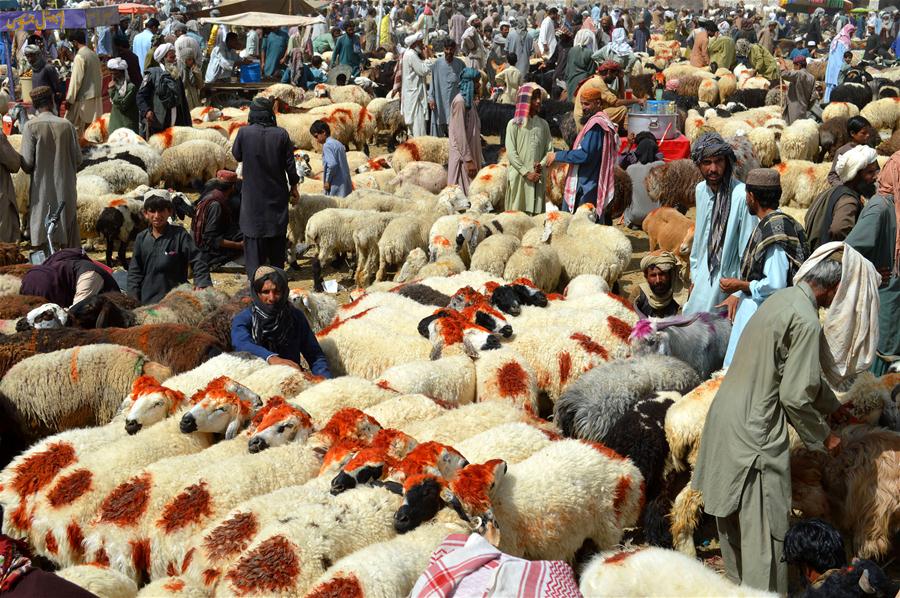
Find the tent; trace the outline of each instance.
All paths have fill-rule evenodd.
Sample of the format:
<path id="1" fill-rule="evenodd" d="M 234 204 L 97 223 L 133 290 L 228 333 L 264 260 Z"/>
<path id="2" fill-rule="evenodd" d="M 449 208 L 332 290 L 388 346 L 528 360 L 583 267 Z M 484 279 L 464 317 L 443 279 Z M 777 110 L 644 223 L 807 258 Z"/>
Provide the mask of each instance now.
<path id="1" fill-rule="evenodd" d="M 127 2 L 116 5 L 120 14 L 143 14 L 156 13 L 157 11 L 155 6 Z"/>
<path id="2" fill-rule="evenodd" d="M 215 8 L 219 10 L 221 16 L 227 16 L 249 12 L 263 12 L 282 15 L 313 15 L 318 14 L 318 9 L 327 4 L 327 0 L 224 0 Z M 192 18 L 208 17 L 211 7 L 192 13 Z"/>
<path id="3" fill-rule="evenodd" d="M 284 14 L 277 14 L 266 12 L 245 12 L 228 16 L 206 17 L 200 19 L 201 23 L 209 23 L 234 27 L 243 27 L 247 28 L 258 27 L 302 27 L 325 21 L 321 16 L 315 17 Z"/>

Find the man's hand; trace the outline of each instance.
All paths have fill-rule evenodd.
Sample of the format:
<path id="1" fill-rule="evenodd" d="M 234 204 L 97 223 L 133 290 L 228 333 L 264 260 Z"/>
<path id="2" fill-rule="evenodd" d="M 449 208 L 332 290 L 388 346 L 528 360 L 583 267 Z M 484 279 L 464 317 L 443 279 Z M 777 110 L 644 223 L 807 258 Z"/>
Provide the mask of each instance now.
<path id="1" fill-rule="evenodd" d="M 533 172 L 526 173 L 525 176 L 526 180 L 534 184 L 540 181 L 541 176 L 539 173 L 532 171 Z"/>
<path id="2" fill-rule="evenodd" d="M 736 313 L 736 310 L 740 301 L 740 299 L 732 295 L 730 295 L 721 303 L 715 306 L 717 308 L 726 307 L 728 311 L 728 316 L 729 320 L 733 321 Z"/>
<path id="3" fill-rule="evenodd" d="M 719 285 L 722 292 L 730 294 L 739 291 L 749 292 L 749 284 L 745 281 L 734 278 L 722 278 Z"/>
<path id="4" fill-rule="evenodd" d="M 303 370 L 296 362 L 273 355 L 268 358 L 267 363 L 270 365 L 283 365 L 291 367 L 298 370 Z"/>
<path id="5" fill-rule="evenodd" d="M 154 115 L 153 111 L 148 111 L 145 115 L 145 119 L 148 123 L 152 123 L 155 119 L 155 115 Z"/>
<path id="6" fill-rule="evenodd" d="M 832 432 L 831 432 L 825 440 L 824 443 L 825 448 L 833 455 L 837 455 L 840 451 L 841 445 L 841 438 Z"/>
<path id="7" fill-rule="evenodd" d="M 429 99 L 428 101 L 428 105 L 430 109 L 430 110 L 434 111 L 436 106 L 436 104 L 434 100 L 433 99 Z"/>
<path id="8" fill-rule="evenodd" d="M 474 161 L 468 160 L 465 164 L 466 172 L 470 178 L 474 178 L 478 171 L 477 167 Z"/>
<path id="9" fill-rule="evenodd" d="M 546 156 L 545 160 L 545 164 L 548 168 L 549 167 L 554 163 L 555 159 L 555 152 L 551 151 Z"/>

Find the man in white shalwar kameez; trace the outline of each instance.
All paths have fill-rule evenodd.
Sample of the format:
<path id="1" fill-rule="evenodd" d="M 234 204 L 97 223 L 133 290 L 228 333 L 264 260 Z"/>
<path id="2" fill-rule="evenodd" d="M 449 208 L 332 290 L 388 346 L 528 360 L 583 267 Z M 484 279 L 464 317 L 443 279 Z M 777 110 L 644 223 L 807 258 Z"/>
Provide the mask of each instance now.
<path id="1" fill-rule="evenodd" d="M 419 32 L 408 36 L 405 40 L 407 48 L 402 57 L 402 73 L 401 110 L 404 120 L 410 131 L 411 137 L 418 137 L 427 135 L 425 122 L 428 109 L 427 102 L 425 80 L 431 66 L 431 61 L 423 60 L 420 56 L 423 46 L 423 34 Z"/>

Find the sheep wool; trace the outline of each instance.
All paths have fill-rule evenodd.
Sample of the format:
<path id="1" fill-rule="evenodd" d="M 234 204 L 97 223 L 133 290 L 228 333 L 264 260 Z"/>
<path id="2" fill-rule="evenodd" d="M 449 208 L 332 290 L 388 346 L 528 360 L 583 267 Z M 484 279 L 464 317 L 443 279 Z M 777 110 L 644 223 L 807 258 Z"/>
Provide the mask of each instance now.
<path id="1" fill-rule="evenodd" d="M 227 137 L 213 129 L 203 129 L 194 127 L 174 126 L 151 136 L 147 141 L 150 146 L 162 155 L 167 150 L 190 141 L 203 140 L 212 143 L 224 148 L 228 141 Z"/>
<path id="2" fill-rule="evenodd" d="M 552 431 L 544 430 L 523 422 L 515 422 L 496 426 L 458 443 L 456 447 L 470 463 L 483 463 L 493 459 L 501 459 L 509 464 L 517 463 L 525 460 L 554 441 L 559 439 Z"/>
<path id="3" fill-rule="evenodd" d="M 477 398 L 478 402 L 489 401 L 497 401 L 508 402 L 530 414 L 538 415 L 538 388 L 535 374 L 529 363 L 520 355 L 508 347 L 499 349 L 484 352 L 475 363 L 477 383 Z"/>
<path id="4" fill-rule="evenodd" d="M 446 166 L 449 156 L 449 143 L 448 139 L 429 136 L 421 136 L 410 140 L 398 146 L 392 157 L 392 166 L 397 172 L 401 172 L 408 163 L 416 161 L 427 161 Z"/>
<path id="5" fill-rule="evenodd" d="M 504 279 L 511 281 L 521 278 L 525 278 L 532 281 L 538 288 L 547 293 L 552 292 L 557 288 L 562 271 L 562 266 L 559 254 L 552 246 L 544 243 L 524 244 L 508 257 L 503 274 Z"/>
<path id="6" fill-rule="evenodd" d="M 400 428 L 418 422 L 429 420 L 444 414 L 448 409 L 443 406 L 430 397 L 422 394 L 405 394 L 396 396 L 364 409 L 365 413 L 378 421 L 386 428 Z"/>
<path id="7" fill-rule="evenodd" d="M 404 183 L 411 183 L 419 186 L 433 193 L 438 193 L 445 187 L 447 179 L 447 173 L 446 168 L 438 164 L 432 162 L 422 161 L 413 161 L 406 164 L 391 184 L 398 186 Z"/>
<path id="8" fill-rule="evenodd" d="M 376 130 L 376 118 L 365 109 L 369 99 L 362 103 L 350 101 L 338 102 L 328 105 L 311 109 L 308 114 L 321 118 L 326 119 L 332 131 L 332 136 L 338 139 L 343 138 L 353 142 L 358 150 L 363 151 L 374 137 Z M 349 148 L 349 142 L 344 144 Z M 366 98 L 370 97 L 366 93 Z"/>
<path id="9" fill-rule="evenodd" d="M 177 323 L 191 325 L 196 325 L 205 317 L 224 304 L 229 301 L 229 296 L 213 287 L 208 287 L 194 290 L 188 283 L 171 290 L 156 304 L 140 307 L 135 310 L 135 314 L 138 324 Z"/>
<path id="10" fill-rule="evenodd" d="M 519 238 L 510 234 L 493 234 L 478 244 L 471 258 L 470 269 L 483 271 L 497 277 L 503 277 L 505 268 L 510 257 L 519 249 L 521 242 Z"/>
<path id="11" fill-rule="evenodd" d="M 836 102 L 832 101 L 822 110 L 822 121 L 825 122 L 837 117 L 844 117 L 849 118 L 860 114 L 859 108 L 854 104 L 847 102 Z"/>
<path id="12" fill-rule="evenodd" d="M 723 376 L 714 374 L 710 380 L 704 382 L 683 396 L 681 400 L 670 407 L 666 414 L 665 427 L 666 437 L 670 447 L 670 456 L 672 464 L 677 471 L 686 471 L 693 468 L 698 454 L 700 438 L 709 408 L 721 384 Z"/>
<path id="13" fill-rule="evenodd" d="M 353 376 L 340 376 L 313 385 L 292 398 L 291 402 L 301 407 L 309 413 L 315 425 L 320 426 L 325 425 L 338 410 L 345 408 L 365 409 L 399 396 L 397 392 L 388 388 L 365 379 Z"/>
<path id="14" fill-rule="evenodd" d="M 107 567 L 92 565 L 77 565 L 56 571 L 56 575 L 84 589 L 100 598 L 134 598 L 138 592 L 138 588 L 134 581 L 114 570 Z"/>
<path id="15" fill-rule="evenodd" d="M 747 134 L 747 138 L 751 144 L 754 152 L 760 162 L 760 166 L 767 168 L 771 167 L 779 158 L 779 148 L 776 142 L 776 137 L 775 130 L 771 128 L 760 127 L 751 129 Z"/>
<path id="16" fill-rule="evenodd" d="M 79 173 L 79 177 L 90 176 L 98 176 L 105 180 L 113 193 L 126 193 L 140 186 L 149 184 L 149 174 L 142 168 L 120 159 L 114 159 L 86 167 Z"/>
<path id="17" fill-rule="evenodd" d="M 610 292 L 608 283 L 601 276 L 590 274 L 582 274 L 572 279 L 564 289 L 564 294 L 567 299 L 573 299 L 593 295 L 605 294 Z"/>
<path id="18" fill-rule="evenodd" d="M 173 146 L 163 151 L 159 167 L 159 178 L 169 186 L 183 188 L 198 182 L 202 184 L 214 177 L 217 171 L 224 169 L 233 170 L 237 169 L 237 163 L 230 150 L 226 148 L 221 144 L 205 139 L 193 139 Z M 217 132 L 212 134 L 220 137 Z"/>
<path id="19" fill-rule="evenodd" d="M 421 442 L 433 441 L 452 446 L 460 442 L 496 426 L 507 423 L 537 421 L 524 411 L 506 402 L 488 401 L 461 406 L 431 420 L 412 423 L 399 429 Z"/>
<path id="20" fill-rule="evenodd" d="M 831 167 L 830 163 L 815 164 L 805 160 L 785 160 L 782 154 L 782 161 L 773 167 L 780 173 L 782 184 L 782 192 L 781 203 L 790 207 L 809 208 L 817 197 L 828 188 L 827 174 Z"/>
<path id="21" fill-rule="evenodd" d="M 0 274 L 0 297 L 11 295 L 18 295 L 21 287 L 21 278 L 7 274 Z"/>
<path id="22" fill-rule="evenodd" d="M 888 129 L 891 130 L 896 129 L 898 120 L 900 120 L 900 98 L 885 98 L 871 102 L 861 109 L 860 115 L 866 118 L 876 130 Z"/>
<path id="23" fill-rule="evenodd" d="M 207 588 L 203 587 L 193 579 L 184 575 L 163 577 L 152 581 L 148 584 L 143 586 L 137 594 L 135 598 L 209 598 L 209 592 Z"/>
<path id="24" fill-rule="evenodd" d="M 490 202 L 494 209 L 500 209 L 504 202 L 508 181 L 507 175 L 508 169 L 508 165 L 498 164 L 489 164 L 481 169 L 470 183 L 469 190 L 469 195 L 473 197 L 480 195 L 484 197 Z"/>
<path id="25" fill-rule="evenodd" d="M 476 375 L 477 367 L 467 356 L 453 356 L 431 361 L 417 361 L 393 366 L 382 373 L 376 384 L 405 394 L 424 394 L 443 404 L 454 406 L 468 404 L 475 400 Z"/>
<path id="26" fill-rule="evenodd" d="M 779 152 L 782 160 L 806 160 L 811 161 L 815 160 L 819 149 L 819 134 L 818 125 L 813 119 L 801 119 L 795 121 L 781 132 Z"/>

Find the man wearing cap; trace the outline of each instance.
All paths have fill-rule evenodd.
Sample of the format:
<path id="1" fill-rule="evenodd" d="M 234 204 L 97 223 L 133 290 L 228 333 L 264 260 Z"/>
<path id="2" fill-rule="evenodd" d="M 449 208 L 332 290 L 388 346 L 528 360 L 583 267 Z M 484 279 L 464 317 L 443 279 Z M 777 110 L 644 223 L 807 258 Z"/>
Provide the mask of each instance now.
<path id="1" fill-rule="evenodd" d="M 710 62 L 717 64 L 719 68 L 724 68 L 730 70 L 735 66 L 735 44 L 734 40 L 729 34 L 730 27 L 727 21 L 723 21 L 719 23 L 712 39 L 709 43 L 708 50 Z"/>
<path id="2" fill-rule="evenodd" d="M 802 37 L 796 37 L 794 41 L 795 42 L 795 46 L 789 54 L 789 59 L 793 61 L 796 57 L 801 56 L 805 58 L 809 58 L 810 54 L 809 50 L 804 47 L 804 41 Z"/>
<path id="3" fill-rule="evenodd" d="M 730 365 L 741 334 L 750 319 L 766 298 L 776 291 L 790 286 L 794 275 L 810 253 L 802 225 L 778 209 L 782 190 L 779 173 L 775 169 L 760 168 L 751 170 L 746 180 L 746 205 L 749 213 L 759 219 L 742 256 L 740 278 L 722 278 L 719 284 L 722 291 L 730 294 L 719 307 L 726 307 L 733 322 L 731 334 L 724 362 L 724 368 Z"/>
<path id="4" fill-rule="evenodd" d="M 576 123 L 582 124 L 583 112 L 583 99 L 586 93 L 599 100 L 600 107 L 614 123 L 620 126 L 625 125 L 629 105 L 638 104 L 643 106 L 646 100 L 641 98 L 624 99 L 619 97 L 609 87 L 618 81 L 618 90 L 624 90 L 623 75 L 620 64 L 610 59 L 599 66 L 598 74 L 586 80 L 576 92 L 576 100 L 573 113 Z"/>
<path id="5" fill-rule="evenodd" d="M 683 310 L 686 315 L 711 311 L 726 298 L 727 294 L 720 289 L 719 283 L 722 278 L 737 278 L 740 271 L 741 255 L 757 222 L 757 218 L 748 212 L 745 202 L 745 185 L 733 176 L 735 156 L 732 147 L 717 133 L 704 133 L 693 144 L 691 158 L 699 168 L 704 180 L 697 184 L 695 191 L 696 212 L 695 235 L 690 257 L 691 291 Z"/>
<path id="6" fill-rule="evenodd" d="M 127 77 L 127 65 L 122 58 L 112 58 L 107 63 L 107 67 L 112 77 L 108 87 L 111 106 L 108 129 L 110 133 L 120 128 L 127 128 L 138 133 L 139 123 L 138 108 L 136 102 L 137 88 Z"/>
<path id="7" fill-rule="evenodd" d="M 645 317 L 663 318 L 676 315 L 680 309 L 680 305 L 674 300 L 674 287 L 675 280 L 678 275 L 679 263 L 675 256 L 670 252 L 659 249 L 648 254 L 640 261 L 640 267 L 644 277 L 644 281 L 638 285 L 632 296 L 632 301 L 636 310 Z"/>
<path id="8" fill-rule="evenodd" d="M 460 51 L 468 66 L 477 70 L 481 70 L 485 66 L 486 53 L 481 32 L 481 22 L 476 13 L 472 13 L 467 20 L 468 26 L 461 38 L 460 45 Z"/>
<path id="9" fill-rule="evenodd" d="M 673 11 L 667 10 L 664 14 L 665 19 L 663 25 L 664 37 L 666 41 L 674 41 L 675 39 L 677 24 L 674 19 L 675 16 Z"/>
<path id="10" fill-rule="evenodd" d="M 444 59 L 436 60 L 431 69 L 432 81 L 427 93 L 428 97 L 428 104 L 431 111 L 431 136 L 447 137 L 449 120 L 451 112 L 451 103 L 453 99 L 459 92 L 460 73 L 466 67 L 462 60 L 456 57 L 456 43 L 451 39 L 447 39 L 444 48 Z"/>
<path id="11" fill-rule="evenodd" d="M 422 41 L 423 35 L 420 31 L 409 36 L 404 40 L 407 47 L 402 56 L 401 61 L 402 88 L 401 97 L 401 112 L 412 137 L 419 137 L 428 134 L 425 125 L 427 111 L 425 81 L 431 65 L 420 56 L 423 49 Z"/>
<path id="12" fill-rule="evenodd" d="M 80 135 L 88 125 L 103 114 L 102 97 L 102 81 L 99 60 L 97 54 L 86 45 L 86 36 L 84 30 L 74 30 L 69 37 L 76 49 L 76 53 L 72 66 L 72 71 L 65 101 L 67 105 L 66 118 L 73 123 Z"/>
<path id="13" fill-rule="evenodd" d="M 145 69 L 144 61 L 146 56 L 150 49 L 154 37 L 158 31 L 160 23 L 156 18 L 151 17 L 146 23 L 145 28 L 141 33 L 135 36 L 132 42 L 132 49 L 138 58 L 141 74 Z"/>
<path id="14" fill-rule="evenodd" d="M 177 58 L 180 62 L 184 62 L 185 53 L 190 53 L 196 61 L 201 55 L 200 45 L 192 36 L 187 35 L 188 31 L 187 25 L 181 23 L 177 23 L 173 26 L 173 30 L 176 37 L 174 44 Z"/>
<path id="15" fill-rule="evenodd" d="M 360 67 L 364 58 L 359 37 L 355 33 L 355 26 L 352 21 L 346 23 L 344 27 L 344 34 L 340 36 L 336 42 L 333 53 L 331 66 L 344 65 L 349 66 L 352 70 L 352 77 L 358 77 L 360 72 Z"/>
<path id="16" fill-rule="evenodd" d="M 54 108 L 57 112 L 62 101 L 65 88 L 65 83 L 61 81 L 55 66 L 48 62 L 41 48 L 36 45 L 30 44 L 25 46 L 23 52 L 32 69 L 32 88 L 42 87 L 46 86 L 52 90 L 54 101 Z"/>
<path id="17" fill-rule="evenodd" d="M 790 124 L 797 120 L 805 118 L 815 99 L 815 77 L 806 70 L 806 57 L 798 56 L 792 60 L 794 70 L 788 70 L 783 60 L 781 75 L 782 79 L 790 84 L 787 91 L 787 97 L 783 115 L 786 122 Z"/>
<path id="18" fill-rule="evenodd" d="M 53 92 L 47 87 L 39 87 L 32 90 L 31 96 L 32 104 L 37 113 L 36 117 L 27 121 L 23 129 L 20 149 L 22 170 L 31 175 L 30 194 L 30 242 L 34 247 L 46 249 L 48 240 L 46 224 L 47 218 L 63 205 L 53 237 L 53 248 L 80 247 L 80 234 L 76 214 L 76 171 L 82 160 L 82 156 L 78 141 L 78 133 L 70 122 L 53 114 Z"/>

